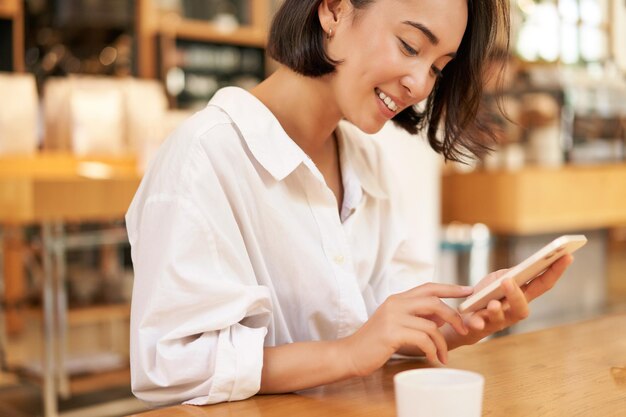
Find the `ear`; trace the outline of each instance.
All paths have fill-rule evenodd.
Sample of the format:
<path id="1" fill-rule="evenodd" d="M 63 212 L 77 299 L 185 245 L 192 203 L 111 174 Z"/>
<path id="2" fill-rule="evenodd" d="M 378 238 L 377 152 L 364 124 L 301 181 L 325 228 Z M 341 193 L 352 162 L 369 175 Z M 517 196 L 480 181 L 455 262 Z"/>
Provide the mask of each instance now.
<path id="1" fill-rule="evenodd" d="M 328 33 L 330 29 L 336 30 L 335 29 L 339 21 L 346 11 L 347 7 L 346 3 L 350 4 L 349 0 L 322 0 L 318 7 L 318 14 L 321 26 L 324 31 Z"/>

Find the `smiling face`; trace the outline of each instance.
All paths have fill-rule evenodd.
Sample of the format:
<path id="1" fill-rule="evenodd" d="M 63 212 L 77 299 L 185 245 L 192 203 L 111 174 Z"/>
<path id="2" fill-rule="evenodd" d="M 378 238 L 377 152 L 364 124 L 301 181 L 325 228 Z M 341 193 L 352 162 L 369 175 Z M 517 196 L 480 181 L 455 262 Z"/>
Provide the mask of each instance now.
<path id="1" fill-rule="evenodd" d="M 332 87 L 335 100 L 342 115 L 366 133 L 374 133 L 381 129 L 385 122 L 407 107 L 414 105 L 427 98 L 446 64 L 453 58 L 461 42 L 467 23 L 467 0 L 375 0 L 363 9 L 355 9 L 348 0 L 344 0 L 333 10 L 333 1 L 323 1 L 319 9 L 320 21 L 327 32 L 330 27 L 333 34 L 326 46 L 329 57 L 343 62 L 336 66 L 336 71 L 328 76 Z"/>

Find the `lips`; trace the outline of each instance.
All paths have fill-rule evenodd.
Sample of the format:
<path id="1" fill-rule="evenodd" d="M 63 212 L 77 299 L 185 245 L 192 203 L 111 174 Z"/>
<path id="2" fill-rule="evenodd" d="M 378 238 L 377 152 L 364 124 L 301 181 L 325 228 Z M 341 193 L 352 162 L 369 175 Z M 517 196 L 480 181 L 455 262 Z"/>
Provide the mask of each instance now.
<path id="1" fill-rule="evenodd" d="M 400 107 L 398 103 L 391 97 L 378 88 L 375 88 L 375 92 L 380 100 L 381 100 L 388 109 L 393 112 L 397 112 Z"/>

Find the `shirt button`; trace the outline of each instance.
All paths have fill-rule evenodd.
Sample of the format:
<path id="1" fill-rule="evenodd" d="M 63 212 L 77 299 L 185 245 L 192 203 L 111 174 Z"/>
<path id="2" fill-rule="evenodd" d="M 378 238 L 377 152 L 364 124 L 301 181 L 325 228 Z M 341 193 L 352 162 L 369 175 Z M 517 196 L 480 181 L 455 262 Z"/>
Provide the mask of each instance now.
<path id="1" fill-rule="evenodd" d="M 344 263 L 345 259 L 343 255 L 336 255 L 334 258 L 334 262 L 338 265 L 342 265 Z"/>

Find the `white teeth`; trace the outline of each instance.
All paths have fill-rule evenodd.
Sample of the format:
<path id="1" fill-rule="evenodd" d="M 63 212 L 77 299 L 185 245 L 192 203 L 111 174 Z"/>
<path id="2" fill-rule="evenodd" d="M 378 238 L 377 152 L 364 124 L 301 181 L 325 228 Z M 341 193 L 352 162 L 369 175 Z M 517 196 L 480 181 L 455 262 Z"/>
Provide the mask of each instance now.
<path id="1" fill-rule="evenodd" d="M 385 104 L 389 109 L 395 112 L 398 108 L 397 104 L 389 97 L 384 93 L 381 91 L 377 89 L 377 92 L 378 96 Z"/>

